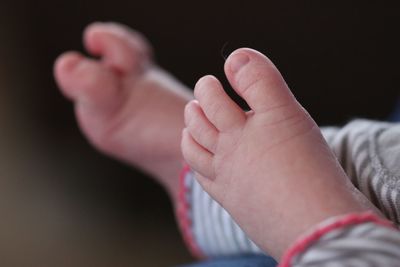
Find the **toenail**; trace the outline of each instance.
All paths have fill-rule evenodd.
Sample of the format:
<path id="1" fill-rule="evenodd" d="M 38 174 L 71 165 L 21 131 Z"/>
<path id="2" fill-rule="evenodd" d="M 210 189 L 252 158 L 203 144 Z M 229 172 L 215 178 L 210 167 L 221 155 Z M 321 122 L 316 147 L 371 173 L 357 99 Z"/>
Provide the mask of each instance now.
<path id="1" fill-rule="evenodd" d="M 232 54 L 230 61 L 231 59 L 230 67 L 233 73 L 234 72 L 238 72 L 242 67 L 248 63 L 250 59 L 249 58 L 245 53 L 237 53 L 233 55 Z"/>

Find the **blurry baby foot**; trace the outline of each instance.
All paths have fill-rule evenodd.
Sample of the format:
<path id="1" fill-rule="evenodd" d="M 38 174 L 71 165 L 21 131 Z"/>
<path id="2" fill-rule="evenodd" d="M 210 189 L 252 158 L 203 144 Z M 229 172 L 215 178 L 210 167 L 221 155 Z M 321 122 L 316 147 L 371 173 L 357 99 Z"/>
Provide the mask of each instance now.
<path id="1" fill-rule="evenodd" d="M 183 120 L 183 112 L 185 104 L 192 98 L 190 91 L 168 74 L 154 64 L 151 58 L 151 49 L 145 38 L 138 33 L 122 25 L 114 23 L 93 23 L 87 27 L 84 33 L 84 42 L 87 52 L 102 59 L 98 60 L 85 57 L 76 52 L 68 52 L 60 56 L 56 61 L 54 71 L 56 79 L 62 92 L 74 102 L 76 114 L 81 128 L 92 144 L 106 154 L 113 156 L 137 167 L 155 176 L 175 196 L 178 189 L 177 177 L 181 168 L 180 134 L 184 125 Z"/>

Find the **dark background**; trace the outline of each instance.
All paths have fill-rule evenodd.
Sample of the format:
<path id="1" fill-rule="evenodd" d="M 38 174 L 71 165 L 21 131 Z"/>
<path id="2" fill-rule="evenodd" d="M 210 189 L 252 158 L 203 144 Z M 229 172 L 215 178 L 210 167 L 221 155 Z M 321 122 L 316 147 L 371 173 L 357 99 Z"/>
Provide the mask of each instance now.
<path id="1" fill-rule="evenodd" d="M 0 259 L 1 266 L 171 266 L 192 260 L 185 250 L 175 225 L 172 208 L 164 191 L 145 175 L 100 154 L 91 148 L 79 131 L 73 116 L 72 105 L 60 95 L 52 77 L 52 65 L 55 58 L 66 49 L 82 50 L 81 34 L 86 24 L 95 21 L 116 21 L 124 23 L 144 33 L 153 44 L 158 62 L 190 87 L 204 74 L 213 74 L 224 80 L 222 69 L 224 57 L 236 48 L 243 46 L 255 48 L 269 56 L 279 68 L 297 97 L 320 125 L 341 124 L 355 117 L 385 119 L 391 112 L 398 95 L 399 29 L 399 8 L 388 1 L 233 1 L 92 1 L 86 0 L 48 1 L 3 1 L 0 5 Z"/>

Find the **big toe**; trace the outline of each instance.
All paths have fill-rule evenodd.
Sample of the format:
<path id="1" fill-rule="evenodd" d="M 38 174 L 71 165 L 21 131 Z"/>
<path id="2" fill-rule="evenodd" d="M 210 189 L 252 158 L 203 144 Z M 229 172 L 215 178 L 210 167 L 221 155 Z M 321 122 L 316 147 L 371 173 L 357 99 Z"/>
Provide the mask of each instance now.
<path id="1" fill-rule="evenodd" d="M 230 83 L 235 90 L 247 103 L 254 112 L 264 112 L 279 107 L 297 103 L 293 95 L 289 89 L 280 73 L 273 63 L 265 56 L 257 51 L 246 48 L 242 48 L 233 52 L 228 58 L 225 64 L 225 72 Z"/>
<path id="2" fill-rule="evenodd" d="M 137 32 L 121 24 L 115 23 L 103 23 L 98 22 L 88 25 L 84 32 L 84 42 L 87 50 L 92 54 L 97 56 L 101 56 L 103 61 L 109 66 L 122 73 L 130 73 L 133 71 L 138 71 L 144 68 L 150 60 L 151 50 L 150 46 L 144 36 Z"/>

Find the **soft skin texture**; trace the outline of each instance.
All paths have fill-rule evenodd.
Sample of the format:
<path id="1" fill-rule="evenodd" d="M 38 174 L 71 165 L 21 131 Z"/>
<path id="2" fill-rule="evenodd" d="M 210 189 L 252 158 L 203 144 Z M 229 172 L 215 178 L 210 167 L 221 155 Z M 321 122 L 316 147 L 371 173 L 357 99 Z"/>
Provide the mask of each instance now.
<path id="1" fill-rule="evenodd" d="M 198 101 L 191 102 L 186 108 L 186 119 L 187 129 L 183 131 L 182 147 L 188 162 L 201 174 L 211 179 L 199 178 L 205 189 L 229 210 L 252 238 L 266 250 L 279 258 L 280 254 L 295 237 L 314 223 L 332 215 L 366 209 L 363 200 L 355 202 L 358 193 L 344 181 L 345 176 L 323 141 L 315 124 L 296 102 L 276 69 L 265 57 L 254 51 L 244 49 L 234 53 L 244 52 L 251 64 L 239 70 L 237 62 L 246 61 L 246 57 L 240 60 L 228 59 L 225 67 L 228 78 L 234 87 L 250 104 L 252 111 L 245 113 L 228 98 L 217 80 L 209 76 L 199 81 L 195 93 Z M 102 152 L 135 166 L 152 175 L 167 189 L 175 204 L 178 194 L 178 178 L 183 159 L 180 149 L 181 133 L 184 126 L 183 112 L 186 104 L 193 98 L 191 92 L 153 62 L 150 47 L 145 38 L 136 32 L 116 23 L 93 23 L 86 28 L 83 39 L 87 52 L 101 59 L 91 59 L 77 52 L 66 52 L 57 59 L 54 68 L 55 79 L 64 95 L 73 101 L 80 127 L 91 143 Z"/>
<path id="2" fill-rule="evenodd" d="M 182 146 L 183 155 L 188 163 L 199 175 L 197 176 L 204 189 L 228 211 L 253 241 L 278 260 L 282 254 L 296 238 L 316 224 L 332 216 L 374 209 L 372 205 L 352 186 L 333 154 L 328 147 L 317 125 L 296 100 L 277 69 L 269 59 L 257 51 L 244 48 L 231 53 L 225 64 L 225 73 L 230 83 L 237 93 L 243 97 L 251 108 L 249 112 L 242 111 L 225 93 L 220 82 L 214 76 L 206 76 L 199 80 L 195 88 L 195 99 L 185 107 L 185 119 L 186 127 L 183 131 Z"/>
<path id="3" fill-rule="evenodd" d="M 81 129 L 93 145 L 101 151 L 116 158 L 135 166 L 152 175 L 162 184 L 166 187 L 172 198 L 176 199 L 178 192 L 178 178 L 182 165 L 183 160 L 180 149 L 180 140 L 181 132 L 184 126 L 183 114 L 184 106 L 192 97 L 191 92 L 184 86 L 152 62 L 151 49 L 146 39 L 137 32 L 115 23 L 93 23 L 86 28 L 83 38 L 88 53 L 101 58 L 99 60 L 88 58 L 77 52 L 67 52 L 61 55 L 57 60 L 54 67 L 54 74 L 57 82 L 64 95 L 73 101 L 77 118 Z"/>

